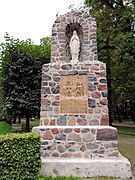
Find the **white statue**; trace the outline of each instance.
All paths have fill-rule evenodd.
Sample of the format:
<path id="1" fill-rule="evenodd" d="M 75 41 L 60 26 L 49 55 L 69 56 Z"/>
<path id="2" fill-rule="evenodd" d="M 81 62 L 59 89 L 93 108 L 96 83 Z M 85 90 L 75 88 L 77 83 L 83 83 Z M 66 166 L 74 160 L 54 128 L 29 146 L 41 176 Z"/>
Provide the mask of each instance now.
<path id="1" fill-rule="evenodd" d="M 75 31 L 74 30 L 73 35 L 71 38 L 70 43 L 70 50 L 72 57 L 71 63 L 72 62 L 78 62 L 78 58 L 80 49 L 80 43 L 78 35 L 77 37 L 77 32 Z"/>

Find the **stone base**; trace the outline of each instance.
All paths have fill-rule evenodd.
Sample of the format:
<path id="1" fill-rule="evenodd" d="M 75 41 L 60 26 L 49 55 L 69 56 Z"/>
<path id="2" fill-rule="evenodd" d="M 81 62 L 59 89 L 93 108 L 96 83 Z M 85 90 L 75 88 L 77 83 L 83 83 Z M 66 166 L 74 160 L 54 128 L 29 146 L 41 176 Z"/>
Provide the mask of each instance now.
<path id="1" fill-rule="evenodd" d="M 54 177 L 59 176 L 63 176 L 70 177 L 68 176 L 79 177 L 84 177 L 82 178 L 89 177 L 104 176 L 111 177 L 115 177 L 125 179 L 131 179 L 132 175 L 131 174 L 131 166 L 129 161 L 120 154 L 118 159 L 99 159 L 95 160 L 89 159 L 56 159 L 42 158 L 41 174 L 44 176 L 49 176 Z"/>

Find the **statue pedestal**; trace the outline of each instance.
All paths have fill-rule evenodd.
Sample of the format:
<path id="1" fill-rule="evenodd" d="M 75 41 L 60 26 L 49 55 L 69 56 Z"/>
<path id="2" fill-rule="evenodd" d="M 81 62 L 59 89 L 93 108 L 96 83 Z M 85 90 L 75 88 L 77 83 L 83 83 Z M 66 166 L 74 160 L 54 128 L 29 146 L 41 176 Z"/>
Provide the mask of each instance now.
<path id="1" fill-rule="evenodd" d="M 39 134 L 41 138 L 42 162 L 41 171 L 42 175 L 47 176 L 61 176 L 86 177 L 105 176 L 110 177 L 127 178 L 125 179 L 131 178 L 131 166 L 129 161 L 125 158 L 118 152 L 117 143 L 117 129 L 109 126 L 89 126 L 85 127 L 79 126 L 74 127 L 70 126 L 53 126 L 49 127 L 45 126 L 33 127 L 33 132 Z"/>

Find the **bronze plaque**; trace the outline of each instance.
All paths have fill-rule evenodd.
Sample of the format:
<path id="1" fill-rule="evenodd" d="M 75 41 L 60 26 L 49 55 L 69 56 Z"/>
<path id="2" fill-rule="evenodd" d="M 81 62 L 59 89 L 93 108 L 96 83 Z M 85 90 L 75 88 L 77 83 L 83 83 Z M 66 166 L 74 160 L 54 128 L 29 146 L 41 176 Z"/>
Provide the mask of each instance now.
<path id="1" fill-rule="evenodd" d="M 74 76 L 63 76 L 61 77 L 60 92 L 60 98 L 61 96 L 60 105 L 60 113 L 71 114 L 83 114 L 88 112 L 88 105 L 87 88 L 87 76 L 85 75 L 76 75 Z"/>

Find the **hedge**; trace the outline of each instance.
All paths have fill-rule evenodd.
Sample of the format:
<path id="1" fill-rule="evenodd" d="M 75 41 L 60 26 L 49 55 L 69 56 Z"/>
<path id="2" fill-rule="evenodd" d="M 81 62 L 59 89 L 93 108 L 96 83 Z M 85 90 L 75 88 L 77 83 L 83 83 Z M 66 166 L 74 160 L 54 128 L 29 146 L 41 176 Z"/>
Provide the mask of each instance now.
<path id="1" fill-rule="evenodd" d="M 0 180 L 33 180 L 38 179 L 39 174 L 41 165 L 41 161 L 40 144 L 40 137 L 37 135 L 33 133 L 26 133 L 24 134 L 10 134 L 3 136 L 5 135 L 0 136 Z"/>

